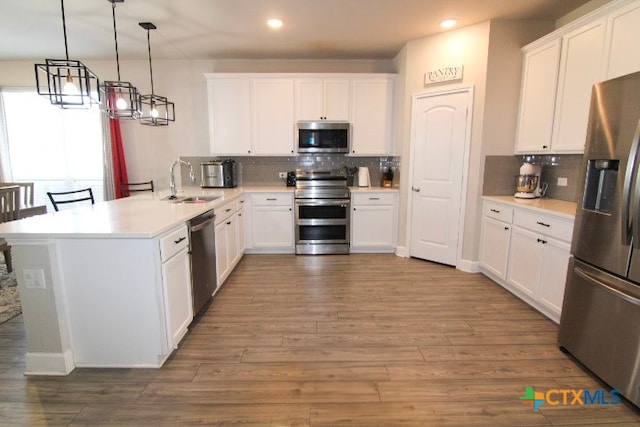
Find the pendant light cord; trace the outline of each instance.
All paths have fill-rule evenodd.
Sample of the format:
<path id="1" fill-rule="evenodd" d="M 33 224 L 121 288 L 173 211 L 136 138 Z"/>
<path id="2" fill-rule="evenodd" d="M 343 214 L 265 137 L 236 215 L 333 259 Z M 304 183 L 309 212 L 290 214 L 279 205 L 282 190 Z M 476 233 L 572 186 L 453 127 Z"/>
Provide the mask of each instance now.
<path id="1" fill-rule="evenodd" d="M 112 4 L 112 12 L 113 22 L 114 34 L 115 48 L 116 54 L 117 76 L 117 80 L 120 81 L 120 77 L 119 56 L 118 47 L 117 32 L 116 23 L 115 10 L 116 6 L 115 2 L 113 3 Z"/>
<path id="2" fill-rule="evenodd" d="M 66 60 L 68 61 L 69 59 L 67 41 L 66 21 L 65 16 L 64 4 L 64 0 L 61 0 L 62 21 L 63 25 L 64 42 L 65 46 L 65 50 Z"/>
<path id="3" fill-rule="evenodd" d="M 148 53 L 149 59 L 150 78 L 151 82 L 151 94 L 153 97 L 154 93 L 153 77 L 152 68 L 151 56 L 150 37 L 150 31 L 151 30 L 147 29 Z"/>

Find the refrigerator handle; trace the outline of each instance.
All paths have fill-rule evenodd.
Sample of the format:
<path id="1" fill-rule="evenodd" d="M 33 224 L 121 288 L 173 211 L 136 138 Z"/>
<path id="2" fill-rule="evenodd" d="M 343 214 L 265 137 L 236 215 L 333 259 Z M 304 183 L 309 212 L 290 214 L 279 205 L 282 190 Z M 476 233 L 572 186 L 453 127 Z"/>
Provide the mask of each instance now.
<path id="1" fill-rule="evenodd" d="M 638 157 L 640 145 L 640 121 L 639 121 L 634 135 L 632 145 L 629 153 L 624 182 L 622 197 L 622 216 L 621 221 L 622 243 L 626 245 L 631 245 L 631 236 L 633 236 L 634 246 L 640 245 L 640 224 L 638 223 L 640 203 L 639 193 L 640 189 L 637 182 L 638 178 Z M 633 190 L 634 194 L 631 194 Z"/>
<path id="2" fill-rule="evenodd" d="M 629 217 L 625 222 L 623 216 L 623 226 L 629 230 L 629 225 L 631 225 L 633 240 L 633 248 L 640 248 L 640 173 L 638 173 L 638 151 L 640 147 L 640 120 L 638 120 L 638 126 L 636 126 L 636 131 L 633 136 L 633 142 L 631 145 L 631 152 L 628 154 L 633 154 L 633 169 L 631 173 L 633 178 L 629 177 L 625 182 L 625 186 L 631 186 L 629 192 L 633 191 L 629 198 L 624 200 L 627 204 L 627 209 L 622 209 Z M 629 166 L 627 166 L 627 175 L 629 175 Z M 630 234 L 627 230 L 627 236 Z"/>
<path id="3" fill-rule="evenodd" d="M 640 300 L 637 298 L 611 286 L 604 281 L 597 277 L 584 270 L 579 267 L 574 267 L 574 273 L 586 280 L 600 287 L 604 290 L 632 304 L 640 307 Z"/>

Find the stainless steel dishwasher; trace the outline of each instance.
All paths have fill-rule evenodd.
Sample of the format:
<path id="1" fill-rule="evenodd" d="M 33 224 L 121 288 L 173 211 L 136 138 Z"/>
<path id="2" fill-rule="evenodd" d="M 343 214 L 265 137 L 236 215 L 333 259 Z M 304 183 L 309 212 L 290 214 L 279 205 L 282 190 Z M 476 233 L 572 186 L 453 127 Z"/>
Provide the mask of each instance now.
<path id="1" fill-rule="evenodd" d="M 216 288 L 216 264 L 214 211 L 210 210 L 190 220 L 188 224 L 190 235 L 190 244 L 191 264 L 193 307 L 194 317 L 201 311 L 211 298 Z"/>

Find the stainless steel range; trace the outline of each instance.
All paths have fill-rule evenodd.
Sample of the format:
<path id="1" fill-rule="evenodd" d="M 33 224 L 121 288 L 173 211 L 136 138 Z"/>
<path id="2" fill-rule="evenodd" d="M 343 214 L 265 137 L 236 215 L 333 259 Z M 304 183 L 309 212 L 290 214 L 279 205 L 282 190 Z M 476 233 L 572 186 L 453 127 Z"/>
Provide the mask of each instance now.
<path id="1" fill-rule="evenodd" d="M 347 186 L 347 175 L 345 169 L 316 170 L 306 169 L 296 169 L 295 207 L 296 254 L 349 254 L 350 218 L 350 192 Z"/>

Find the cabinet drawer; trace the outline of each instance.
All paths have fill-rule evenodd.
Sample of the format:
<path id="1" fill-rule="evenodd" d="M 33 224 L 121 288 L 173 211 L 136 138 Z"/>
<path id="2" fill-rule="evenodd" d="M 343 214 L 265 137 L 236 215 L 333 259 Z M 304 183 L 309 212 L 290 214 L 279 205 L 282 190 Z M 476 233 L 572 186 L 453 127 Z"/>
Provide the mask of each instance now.
<path id="1" fill-rule="evenodd" d="M 514 213 L 514 224 L 520 227 L 568 242 L 572 240 L 573 222 L 565 219 L 544 214 L 533 211 L 522 209 L 516 209 Z"/>
<path id="2" fill-rule="evenodd" d="M 216 215 L 215 222 L 216 225 L 224 221 L 228 218 L 237 210 L 236 205 L 236 200 L 226 203 L 218 208 L 214 209 L 215 215 Z"/>
<path id="3" fill-rule="evenodd" d="M 184 225 L 168 233 L 160 238 L 160 249 L 162 262 L 164 262 L 170 258 L 182 249 L 188 246 L 189 242 L 188 233 L 188 229 L 186 225 Z"/>
<path id="4" fill-rule="evenodd" d="M 496 203 L 490 202 L 485 201 L 483 205 L 483 215 L 487 217 L 493 218 L 507 223 L 511 223 L 513 216 L 513 208 L 508 206 Z"/>
<path id="5" fill-rule="evenodd" d="M 258 206 L 268 206 L 272 205 L 276 206 L 291 205 L 293 204 L 293 193 L 255 193 L 251 195 L 251 201 L 253 205 Z"/>
<path id="6" fill-rule="evenodd" d="M 358 193 L 356 194 L 352 193 L 352 205 L 390 205 L 394 204 L 394 193 Z"/>

